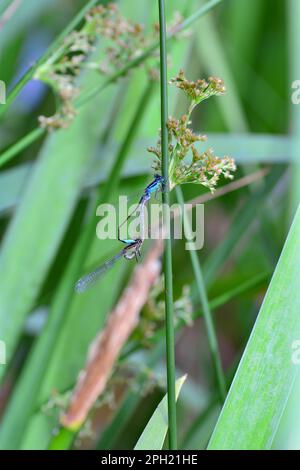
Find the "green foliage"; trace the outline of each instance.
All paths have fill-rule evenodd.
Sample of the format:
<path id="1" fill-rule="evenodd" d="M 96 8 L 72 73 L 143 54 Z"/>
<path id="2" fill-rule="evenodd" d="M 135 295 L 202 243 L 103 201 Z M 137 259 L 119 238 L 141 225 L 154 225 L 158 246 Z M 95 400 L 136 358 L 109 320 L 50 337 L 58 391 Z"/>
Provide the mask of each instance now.
<path id="1" fill-rule="evenodd" d="M 300 306 L 300 293 L 297 287 L 300 273 L 300 243 L 300 208 L 291 228 L 284 248 L 270 284 L 262 306 L 224 406 L 209 444 L 209 449 L 266 450 L 271 448 L 279 424 L 298 371 L 297 366 L 293 360 L 293 344 L 300 334 L 300 325 L 298 313 Z"/>
<path id="2" fill-rule="evenodd" d="M 168 146 L 170 154 L 169 175 L 169 184 L 171 189 L 178 185 L 189 183 L 200 184 L 208 188 L 213 192 L 222 176 L 228 179 L 233 179 L 231 172 L 236 170 L 234 159 L 228 157 L 220 158 L 215 156 L 212 149 L 201 152 L 197 149 L 195 144 L 201 142 L 206 142 L 207 136 L 196 134 L 190 128 L 192 112 L 201 102 L 215 95 L 223 95 L 225 92 L 225 87 L 221 79 L 210 77 L 208 81 L 202 80 L 198 80 L 195 82 L 187 80 L 182 69 L 175 78 L 170 80 L 170 84 L 175 84 L 177 88 L 182 89 L 187 98 L 189 104 L 187 113 L 182 116 L 179 120 L 170 117 L 167 122 L 168 134 Z M 160 171 L 162 158 L 161 139 L 159 139 L 156 147 L 149 147 L 148 151 L 154 154 L 157 159 L 154 165 L 155 171 Z M 188 157 L 191 157 L 191 162 L 187 163 Z"/>
<path id="3" fill-rule="evenodd" d="M 168 429 L 167 395 L 165 396 L 161 402 L 160 402 L 140 437 L 134 449 L 137 450 L 161 450 L 163 446 Z M 184 376 L 176 381 L 176 400 L 180 394 L 181 387 L 182 387 L 187 376 Z"/>
<path id="4" fill-rule="evenodd" d="M 299 449 L 299 373 L 291 359 L 299 340 L 299 269 L 300 217 L 299 210 L 289 231 L 289 221 L 299 203 L 299 167 L 297 157 L 299 106 L 290 107 L 290 82 L 287 71 L 288 53 L 295 80 L 299 69 L 298 0 L 288 2 L 261 0 L 242 2 L 238 0 L 167 0 L 166 5 L 168 71 L 164 62 L 163 92 L 170 79 L 168 106 L 164 105 L 164 142 L 151 149 L 159 171 L 162 167 L 161 149 L 170 154 L 170 165 L 163 161 L 173 192 L 163 194 L 164 199 L 179 197 L 181 204 L 205 196 L 205 243 L 202 251 L 187 253 L 181 240 L 172 243 L 172 270 L 168 268 L 167 297 L 170 306 L 170 285 L 173 280 L 175 317 L 176 368 L 168 358 L 171 379 L 166 380 L 164 304 L 164 286 L 160 278 L 141 314 L 141 322 L 124 346 L 104 393 L 77 436 L 58 429 L 59 417 L 86 359 L 90 343 L 103 329 L 110 312 L 127 285 L 132 264 L 120 263 L 92 289 L 79 297 L 73 287 L 79 276 L 100 264 L 120 248 L 116 240 L 99 241 L 95 235 L 97 203 L 116 203 L 120 194 L 136 201 L 151 177 L 152 156 L 145 151 L 153 144 L 160 121 L 160 97 L 158 84 L 159 36 L 157 2 L 118 0 L 117 8 L 106 1 L 43 1 L 17 2 L 5 0 L 0 5 L 0 79 L 5 81 L 8 92 L 6 105 L 0 105 L 1 132 L 0 157 L 0 340 L 6 343 L 6 364 L 0 365 L 1 395 L 0 449 L 48 449 L 90 448 L 105 449 L 162 448 L 167 431 L 167 393 L 172 387 L 173 377 L 188 374 L 176 404 L 178 444 L 182 449 Z M 172 315 L 168 316 L 168 353 L 172 352 Z M 169 404 L 175 428 L 175 393 Z M 224 407 L 222 402 L 229 388 Z"/>

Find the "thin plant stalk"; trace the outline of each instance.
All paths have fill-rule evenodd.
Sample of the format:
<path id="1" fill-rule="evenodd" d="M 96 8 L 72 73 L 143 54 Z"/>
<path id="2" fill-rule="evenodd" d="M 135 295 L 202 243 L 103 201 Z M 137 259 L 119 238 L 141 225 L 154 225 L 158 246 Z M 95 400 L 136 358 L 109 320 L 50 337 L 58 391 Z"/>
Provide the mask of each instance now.
<path id="1" fill-rule="evenodd" d="M 298 158 L 298 150 L 300 142 L 300 117 L 299 106 L 291 105 L 290 108 L 291 130 L 292 138 L 292 155 L 294 158 L 294 162 L 291 175 L 292 175 L 292 179 L 290 189 L 290 196 L 289 219 L 292 220 L 299 204 L 300 194 L 299 186 L 300 178 L 300 166 Z M 300 37 L 297 18 L 299 18 L 300 6 L 296 0 L 289 0 L 287 7 L 287 11 L 289 22 L 289 57 L 290 61 L 289 76 L 291 83 L 297 78 L 299 78 L 300 68 L 300 62 L 298 52 L 299 51 Z"/>
<path id="2" fill-rule="evenodd" d="M 266 271 L 259 275 L 253 277 L 221 295 L 212 299 L 209 303 L 209 307 L 212 309 L 216 309 L 225 305 L 232 300 L 237 298 L 257 287 L 265 286 L 265 282 L 270 278 L 270 272 Z M 120 358 L 120 362 L 123 362 L 127 360 L 129 356 L 135 353 L 142 348 L 141 347 L 140 344 L 136 342 L 125 349 L 123 353 Z M 150 342 L 151 345 L 160 344 L 165 336 L 165 329 L 160 327 L 152 336 Z M 201 308 L 200 310 L 196 309 L 191 316 L 191 320 L 194 321 L 199 318 L 203 316 L 203 311 Z M 181 319 L 176 323 L 175 331 L 179 331 L 187 324 L 185 320 Z"/>
<path id="3" fill-rule="evenodd" d="M 81 274 L 83 264 L 95 234 L 95 221 L 93 217 L 87 224 L 75 246 L 51 305 L 49 316 L 49 321 L 32 349 L 31 354 L 23 370 L 5 413 L 2 422 L 6 432 L 3 439 L 0 432 L 1 447 L 11 446 L 18 447 L 35 404 L 35 400 L 41 385 L 42 378 L 45 373 L 44 365 L 49 363 L 65 316 L 74 294 L 74 283 Z M 154 85 L 153 82 L 146 86 L 131 122 L 123 142 L 116 156 L 115 162 L 105 183 L 98 191 L 96 207 L 102 203 L 110 200 L 114 190 L 117 188 L 125 162 L 138 129 L 151 98 Z"/>
<path id="4" fill-rule="evenodd" d="M 15 156 L 19 154 L 28 147 L 34 142 L 38 140 L 46 131 L 42 128 L 37 127 L 37 128 L 31 131 L 10 147 L 1 154 L 0 159 L 0 168 L 15 157 Z"/>
<path id="5" fill-rule="evenodd" d="M 9 106 L 15 99 L 24 86 L 32 79 L 38 67 L 44 63 L 49 57 L 60 45 L 63 41 L 65 37 L 73 31 L 84 17 L 87 12 L 98 3 L 99 0 L 90 0 L 75 16 L 62 32 L 55 40 L 51 45 L 35 64 L 24 74 L 12 90 L 8 96 L 6 101 L 6 105 L 0 108 L 0 116 L 5 113 Z"/>
<path id="6" fill-rule="evenodd" d="M 105 90 L 108 86 L 116 81 L 121 77 L 126 75 L 131 69 L 141 64 L 153 52 L 158 48 L 160 42 L 155 42 L 136 58 L 128 62 L 124 67 L 113 74 L 102 83 L 93 87 L 82 94 L 80 98 L 79 97 L 74 106 L 78 109 L 95 96 Z M 6 163 L 11 160 L 22 151 L 35 141 L 46 133 L 45 129 L 36 128 L 25 136 L 18 142 L 10 147 L 0 155 L 0 168 Z M 201 7 L 184 21 L 181 24 L 177 29 L 172 31 L 167 35 L 166 39 L 169 40 L 173 38 L 180 32 L 190 27 L 193 23 L 223 0 L 211 0 Z M 0 115 L 14 99 L 20 91 L 32 77 L 37 68 L 48 58 L 54 47 L 58 45 L 59 41 L 57 40 L 40 60 L 27 72 L 8 97 L 6 106 L 0 109 Z M 83 17 L 81 12 L 74 19 L 63 33 L 60 35 L 59 40 L 63 39 L 71 30 L 71 26 L 75 27 L 79 20 Z M 85 7 L 84 13 L 87 11 Z"/>
<path id="7" fill-rule="evenodd" d="M 105 82 L 101 84 L 95 86 L 84 93 L 78 98 L 77 105 L 81 106 L 91 99 L 105 88 L 110 84 L 114 82 L 121 77 L 125 75 L 133 68 L 138 66 L 152 54 L 160 45 L 160 41 L 155 41 L 141 54 L 132 60 L 128 62 L 125 66 L 107 78 Z M 202 16 L 211 9 L 223 0 L 211 0 L 211 1 L 199 8 L 195 13 L 191 15 L 179 25 L 176 29 L 172 29 L 169 33 L 166 33 L 166 41 L 173 39 L 180 32 L 186 29 L 190 26 Z"/>
<path id="8" fill-rule="evenodd" d="M 165 240 L 164 261 L 165 295 L 166 327 L 166 341 L 167 363 L 168 412 L 169 432 L 169 449 L 174 451 L 177 447 L 176 403 L 175 380 L 175 344 L 174 321 L 173 294 L 172 265 L 172 247 L 169 233 Z M 168 209 L 170 202 L 168 179 L 169 167 L 168 136 L 167 124 L 168 116 L 168 94 L 166 38 L 166 32 L 165 9 L 164 0 L 158 0 L 159 12 L 160 46 L 160 78 L 161 100 L 161 132 L 162 166 L 162 175 L 165 179 L 166 187 L 162 194 L 163 208 L 163 219 L 165 227 L 169 227 L 170 221 L 170 215 Z"/>
<path id="9" fill-rule="evenodd" d="M 60 428 L 58 432 L 51 440 L 48 447 L 48 450 L 62 450 L 69 449 L 71 448 L 76 436 L 76 433 L 72 431 L 62 427 L 63 428 Z"/>
<path id="10" fill-rule="evenodd" d="M 209 347 L 214 366 L 220 399 L 225 402 L 226 394 L 226 385 L 224 373 L 222 367 L 216 333 L 215 330 L 211 311 L 206 290 L 204 279 L 200 262 L 196 250 L 192 248 L 189 252 L 194 273 L 196 280 L 196 284 L 202 307 L 205 324 L 207 332 Z M 192 231 L 188 217 L 184 217 L 184 224 L 186 236 L 190 241 L 192 238 Z M 182 191 L 180 187 L 176 187 L 176 193 L 177 199 L 183 210 L 184 215 L 184 199 Z M 189 243 L 193 245 L 193 241 Z"/>

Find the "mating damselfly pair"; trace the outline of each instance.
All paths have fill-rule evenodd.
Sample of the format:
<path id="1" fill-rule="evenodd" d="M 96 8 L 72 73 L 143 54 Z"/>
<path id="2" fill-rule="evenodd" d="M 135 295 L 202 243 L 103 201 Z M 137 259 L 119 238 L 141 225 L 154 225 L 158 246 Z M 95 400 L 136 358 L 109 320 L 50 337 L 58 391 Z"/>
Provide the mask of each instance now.
<path id="1" fill-rule="evenodd" d="M 142 227 L 142 232 L 140 238 L 132 239 L 120 239 L 120 229 L 133 215 L 138 209 L 140 210 L 141 226 L 143 227 L 144 208 L 150 199 L 152 194 L 163 190 L 165 185 L 164 178 L 160 175 L 156 174 L 153 181 L 146 187 L 135 209 L 128 216 L 125 220 L 118 228 L 118 240 L 126 245 L 123 249 L 99 267 L 78 280 L 75 286 L 75 290 L 80 293 L 84 291 L 93 284 L 113 266 L 119 259 L 124 258 L 128 260 L 135 258 L 138 262 L 139 257 L 141 257 L 141 250 L 144 240 L 144 230 Z"/>

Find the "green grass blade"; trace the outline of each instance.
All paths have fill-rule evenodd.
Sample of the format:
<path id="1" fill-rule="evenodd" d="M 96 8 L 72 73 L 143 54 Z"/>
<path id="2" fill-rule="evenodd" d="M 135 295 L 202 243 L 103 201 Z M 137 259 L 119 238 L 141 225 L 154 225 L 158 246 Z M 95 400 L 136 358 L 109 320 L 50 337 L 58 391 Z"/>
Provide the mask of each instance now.
<path id="1" fill-rule="evenodd" d="M 74 295 L 74 286 L 81 273 L 83 263 L 92 244 L 95 234 L 95 221 L 93 217 L 83 231 L 73 252 L 55 296 L 50 310 L 49 321 L 43 333 L 37 342 L 29 359 L 23 371 L 4 418 L 4 425 L 0 433 L 0 445 L 4 447 L 18 444 L 28 420 L 34 408 L 43 375 L 45 374 L 44 365 L 49 363 L 49 358 L 54 352 L 54 346 L 58 339 L 62 322 L 67 321 L 66 314 Z M 99 189 L 99 197 L 96 206 L 102 201 L 107 203 L 118 184 L 123 166 L 143 113 L 147 108 L 147 102 L 151 97 L 152 84 L 146 86 L 132 121 L 129 125 L 128 132 L 119 151 L 104 188 Z M 84 299 L 88 300 L 89 296 L 82 297 L 78 301 L 81 306 L 80 312 L 90 310 L 88 306 L 84 307 Z M 75 335 L 74 326 L 66 330 L 74 339 Z M 14 431 L 18 422 L 18 432 Z M 100 308 L 97 304 L 97 313 Z M 61 357 L 58 363 L 62 364 Z M 104 307 L 105 302 L 101 302 Z"/>
<path id="2" fill-rule="evenodd" d="M 210 286 L 218 271 L 228 258 L 229 254 L 233 251 L 251 223 L 255 219 L 260 208 L 266 196 L 271 192 L 282 173 L 282 169 L 279 167 L 275 167 L 266 178 L 264 185 L 259 188 L 256 192 L 250 195 L 246 202 L 238 212 L 232 224 L 228 234 L 204 263 L 204 274 L 207 286 Z"/>
<path id="3" fill-rule="evenodd" d="M 31 80 L 35 72 L 39 66 L 47 60 L 47 59 L 63 41 L 65 37 L 73 31 L 83 18 L 88 10 L 95 6 L 98 0 L 90 0 L 77 14 L 59 36 L 55 40 L 53 43 L 42 56 L 24 75 L 19 81 L 10 93 L 7 98 L 5 106 L 1 106 L 0 111 L 0 117 L 9 107 L 29 80 Z M 28 4 L 27 7 L 23 6 L 28 9 Z M 35 137 L 38 138 L 38 136 Z"/>
<path id="4" fill-rule="evenodd" d="M 235 134 L 208 134 L 209 142 L 217 154 L 222 154 L 234 155 L 235 159 L 238 163 L 255 164 L 262 163 L 283 163 L 291 161 L 292 155 L 290 152 L 291 140 L 289 136 L 247 134 L 243 135 Z M 25 185 L 29 174 L 33 169 L 34 163 L 24 163 L 16 166 L 0 173 L 0 213 L 12 208 L 19 202 L 21 192 Z M 114 154 L 118 148 L 113 142 L 105 147 L 99 146 L 99 153 L 103 154 L 103 161 L 97 161 L 89 171 L 82 185 L 82 189 L 88 189 L 103 182 L 107 177 L 109 169 L 109 155 Z M 140 153 L 153 144 L 153 138 L 149 139 L 138 139 L 133 146 L 124 169 L 123 175 L 126 177 L 134 176 L 148 173 L 149 167 L 149 163 L 147 159 L 136 159 L 136 155 Z M 14 184 L 8 184 L 9 179 Z"/>
<path id="5" fill-rule="evenodd" d="M 167 366 L 168 401 L 169 439 L 169 449 L 174 451 L 177 447 L 176 399 L 175 396 L 175 345 L 174 322 L 173 291 L 172 250 L 171 238 L 169 236 L 165 241 L 163 269 L 165 282 L 165 304 L 166 326 L 166 344 Z M 168 211 L 170 204 L 169 181 L 169 160 L 168 137 L 167 120 L 168 122 L 168 88 L 167 65 L 166 33 L 165 4 L 164 0 L 158 0 L 160 36 L 160 80 L 161 102 L 161 155 L 162 175 L 166 184 L 166 189 L 162 194 L 162 200 L 164 209 L 163 214 L 163 224 L 167 227 L 169 226 L 170 218 Z"/>
<path id="6" fill-rule="evenodd" d="M 61 428 L 58 433 L 52 440 L 48 448 L 48 450 L 65 450 L 71 448 L 73 442 L 75 437 L 75 434 L 71 431 L 64 428 Z"/>
<path id="7" fill-rule="evenodd" d="M 229 129 L 232 131 L 247 132 L 248 126 L 245 114 L 237 92 L 235 81 L 232 75 L 230 68 L 227 63 L 221 40 L 219 37 L 218 30 L 212 15 L 208 15 L 202 19 L 197 32 L 197 39 L 196 46 L 200 53 L 200 60 L 204 66 L 207 74 L 221 76 L 230 92 L 216 102 L 222 113 Z M 199 3 L 203 4 L 203 0 Z"/>
<path id="8" fill-rule="evenodd" d="M 138 373 L 136 380 L 138 386 L 133 389 L 129 388 L 119 407 L 114 414 L 111 421 L 103 432 L 96 447 L 100 450 L 115 448 L 115 444 L 117 440 L 124 431 L 125 425 L 129 422 L 130 418 L 143 398 L 140 393 L 140 388 L 147 378 L 148 371 L 154 368 L 155 365 L 162 356 L 163 354 L 163 343 L 162 343 L 155 347 L 146 360 L 146 369 Z"/>
<path id="9" fill-rule="evenodd" d="M 237 133 L 225 134 L 220 134 L 208 133 L 209 143 L 214 149 L 217 155 L 218 154 L 232 155 L 238 164 L 246 164 L 250 165 L 291 162 L 294 157 L 292 153 L 292 141 L 290 136 L 263 134 L 257 134 L 253 133 L 249 134 L 241 134 Z"/>
<path id="10" fill-rule="evenodd" d="M 45 134 L 45 130 L 41 128 L 37 128 L 32 131 L 31 131 L 22 138 L 17 142 L 11 146 L 1 154 L 0 161 L 0 168 L 6 164 L 9 161 L 16 155 L 20 153 L 38 139 Z"/>
<path id="11" fill-rule="evenodd" d="M 121 77 L 127 74 L 129 70 L 139 65 L 153 53 L 159 46 L 159 41 L 155 42 L 141 54 L 131 61 L 126 64 L 122 69 L 118 71 L 107 79 L 104 83 L 91 88 L 84 93 L 77 102 L 78 106 L 82 106 L 100 92 L 105 87 L 114 82 Z M 167 35 L 166 39 L 169 40 L 173 39 L 179 31 L 183 31 L 190 27 L 193 24 L 200 18 L 224 0 L 210 0 L 205 4 L 200 7 L 195 13 L 191 15 L 185 20 L 182 23 L 176 30 L 171 32 Z"/>
<path id="12" fill-rule="evenodd" d="M 300 42 L 299 25 L 298 20 L 300 12 L 300 3 L 295 0 L 289 0 L 287 3 L 287 8 L 289 29 L 290 61 L 290 86 L 295 80 L 299 80 L 300 73 L 299 46 Z M 298 151 L 300 139 L 300 114 L 299 105 L 293 104 L 291 103 L 290 107 L 291 121 L 291 128 L 293 139 L 292 151 L 295 161 L 293 168 L 292 175 L 291 193 L 290 195 L 291 213 L 293 214 L 299 203 L 300 197 L 300 168 Z"/>
<path id="13" fill-rule="evenodd" d="M 182 440 L 181 448 L 183 449 L 194 450 L 192 449 L 202 450 L 206 448 L 210 437 L 216 423 L 221 410 L 219 399 L 217 398 L 211 400 L 207 407 L 202 411 L 187 431 Z"/>
<path id="14" fill-rule="evenodd" d="M 82 183 L 86 168 L 90 163 L 97 145 L 100 125 L 94 120 L 95 112 L 102 106 L 107 109 L 112 101 L 108 95 L 88 105 L 78 117 L 70 128 L 50 135 L 46 140 L 39 159 L 29 180 L 22 196 L 22 201 L 7 230 L 1 247 L 0 260 L 2 269 L 0 273 L 1 285 L 0 308 L 0 331 L 6 343 L 8 364 L 22 329 L 24 320 L 37 296 L 57 250 L 74 209 Z M 87 87 L 96 78 L 87 73 L 84 79 Z M 0 378 L 4 374 L 6 367 L 2 366 L 0 370 Z"/>
<path id="15" fill-rule="evenodd" d="M 2 15 L 8 7 L 9 7 L 13 0 L 3 0 L 1 5 L 0 6 L 0 15 Z"/>
<path id="16" fill-rule="evenodd" d="M 208 448 L 213 449 L 234 449 L 245 450 L 256 449 L 261 450 L 270 449 L 295 378 L 298 368 L 292 363 L 292 345 L 295 339 L 300 338 L 300 322 L 299 318 L 300 300 L 299 280 L 300 276 L 300 209 L 299 207 L 261 309 L 237 372 Z"/>
<path id="17" fill-rule="evenodd" d="M 23 195 L 22 201 L 5 235 L 0 254 L 1 271 L 0 276 L 1 287 L 0 308 L 0 329 L 2 337 L 6 341 L 8 362 L 13 353 L 15 345 L 22 328 L 24 319 L 32 305 L 39 291 L 72 214 L 82 182 L 84 171 L 89 162 L 95 148 L 97 139 L 91 119 L 91 110 L 97 110 L 94 103 L 83 112 L 69 129 L 53 134 L 47 139 L 38 162 Z M 4 372 L 6 367 L 0 367 L 0 377 Z"/>
<path id="18" fill-rule="evenodd" d="M 0 42 L 2 51 L 7 47 L 9 43 L 14 41 L 20 32 L 32 27 L 32 22 L 50 10 L 54 5 L 54 9 L 58 5 L 58 1 L 55 0 L 51 3 L 55 4 L 50 6 L 48 0 L 31 0 L 30 3 L 22 1 L 19 5 L 15 4 L 15 8 L 11 11 L 13 14 L 9 16 L 8 21 L 5 21 L 4 25 L 1 25 L 0 34 Z M 1 3 L 0 10 L 1 14 L 5 12 L 9 6 L 13 3 L 13 0 L 6 1 L 2 0 Z M 1 108 L 0 115 L 2 110 Z"/>
<path id="19" fill-rule="evenodd" d="M 160 403 L 156 409 L 139 439 L 136 445 L 134 450 L 161 450 L 163 446 L 168 429 L 168 415 L 167 398 L 167 394 Z M 184 376 L 176 381 L 176 400 L 177 400 L 182 386 L 187 376 Z"/>
<path id="20" fill-rule="evenodd" d="M 248 280 L 214 298 L 209 302 L 209 309 L 216 309 L 223 306 L 227 303 L 236 298 L 262 285 L 269 277 L 269 273 L 265 272 L 254 276 Z M 151 339 L 151 343 L 156 343 L 162 340 L 165 333 L 164 329 L 160 329 L 154 333 Z M 134 345 L 127 349 L 123 354 L 122 359 L 126 358 L 129 355 L 136 351 L 136 346 Z M 203 310 L 196 310 L 191 317 L 195 320 L 203 315 Z M 181 319 L 176 326 L 176 331 L 181 331 L 179 330 L 187 324 Z"/>
<path id="21" fill-rule="evenodd" d="M 272 448 L 276 450 L 300 450 L 300 410 L 299 405 L 300 383 L 300 371 L 298 371 L 296 379 L 288 401 L 276 435 L 273 444 Z M 293 348 L 293 349 L 299 370 L 299 338 L 295 342 L 296 347 Z"/>
<path id="22" fill-rule="evenodd" d="M 203 312 L 207 334 L 210 352 L 214 366 L 219 392 L 221 400 L 224 401 L 226 397 L 226 390 L 225 379 L 221 361 L 217 337 L 214 325 L 203 276 L 202 270 L 195 246 L 191 247 L 189 253 L 195 277 L 195 281 Z M 185 232 L 188 240 L 192 240 L 192 231 L 188 217 L 184 217 L 184 222 Z M 179 204 L 182 208 L 183 214 L 185 214 L 184 209 L 184 199 L 182 191 L 180 187 L 176 187 L 176 193 Z M 189 243 L 193 246 L 193 241 Z"/>
<path id="23" fill-rule="evenodd" d="M 75 103 L 76 107 L 81 107 L 93 99 L 97 95 L 106 89 L 110 85 L 117 81 L 121 77 L 125 76 L 131 69 L 137 67 L 142 63 L 158 48 L 159 44 L 158 42 L 154 42 L 151 46 L 136 58 L 130 61 L 120 70 L 115 73 L 99 84 L 87 88 L 78 99 Z M 39 138 L 44 132 L 40 132 L 40 129 L 35 129 L 22 138 L 22 145 L 17 143 L 0 155 L 0 167 L 15 157 L 19 153 L 20 149 L 24 150 L 31 143 Z M 212 0 L 200 8 L 192 15 L 181 23 L 180 31 L 184 30 L 193 24 L 193 23 L 223 0 Z M 178 33 L 179 29 L 178 30 L 168 35 L 167 39 L 172 39 Z M 24 86 L 21 82 L 15 93 L 19 93 L 20 89 Z M 25 84 L 28 78 L 24 77 Z M 12 100 L 15 98 L 12 95 Z"/>

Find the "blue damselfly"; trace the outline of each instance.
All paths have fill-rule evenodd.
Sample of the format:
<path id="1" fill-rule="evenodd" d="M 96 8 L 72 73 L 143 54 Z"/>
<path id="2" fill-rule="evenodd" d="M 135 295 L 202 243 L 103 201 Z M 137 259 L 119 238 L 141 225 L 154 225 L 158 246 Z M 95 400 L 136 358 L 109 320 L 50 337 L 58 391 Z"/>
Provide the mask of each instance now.
<path id="1" fill-rule="evenodd" d="M 134 240 L 127 240 L 126 245 L 123 249 L 114 256 L 99 267 L 93 271 L 84 276 L 78 280 L 75 286 L 75 290 L 80 293 L 85 291 L 89 287 L 93 284 L 113 266 L 117 261 L 123 257 L 128 260 L 136 258 L 137 262 L 140 256 L 141 258 L 141 247 L 143 243 L 143 239 L 138 239 Z"/>
<path id="2" fill-rule="evenodd" d="M 161 175 L 155 174 L 154 179 L 145 189 L 137 205 L 134 210 L 130 213 L 124 221 L 118 228 L 118 240 L 124 243 L 128 243 L 128 240 L 120 238 L 120 230 L 123 225 L 127 222 L 138 209 L 140 209 L 141 228 L 141 239 L 144 239 L 144 208 L 147 203 L 150 199 L 152 194 L 163 190 L 165 183 L 164 179 Z"/>

